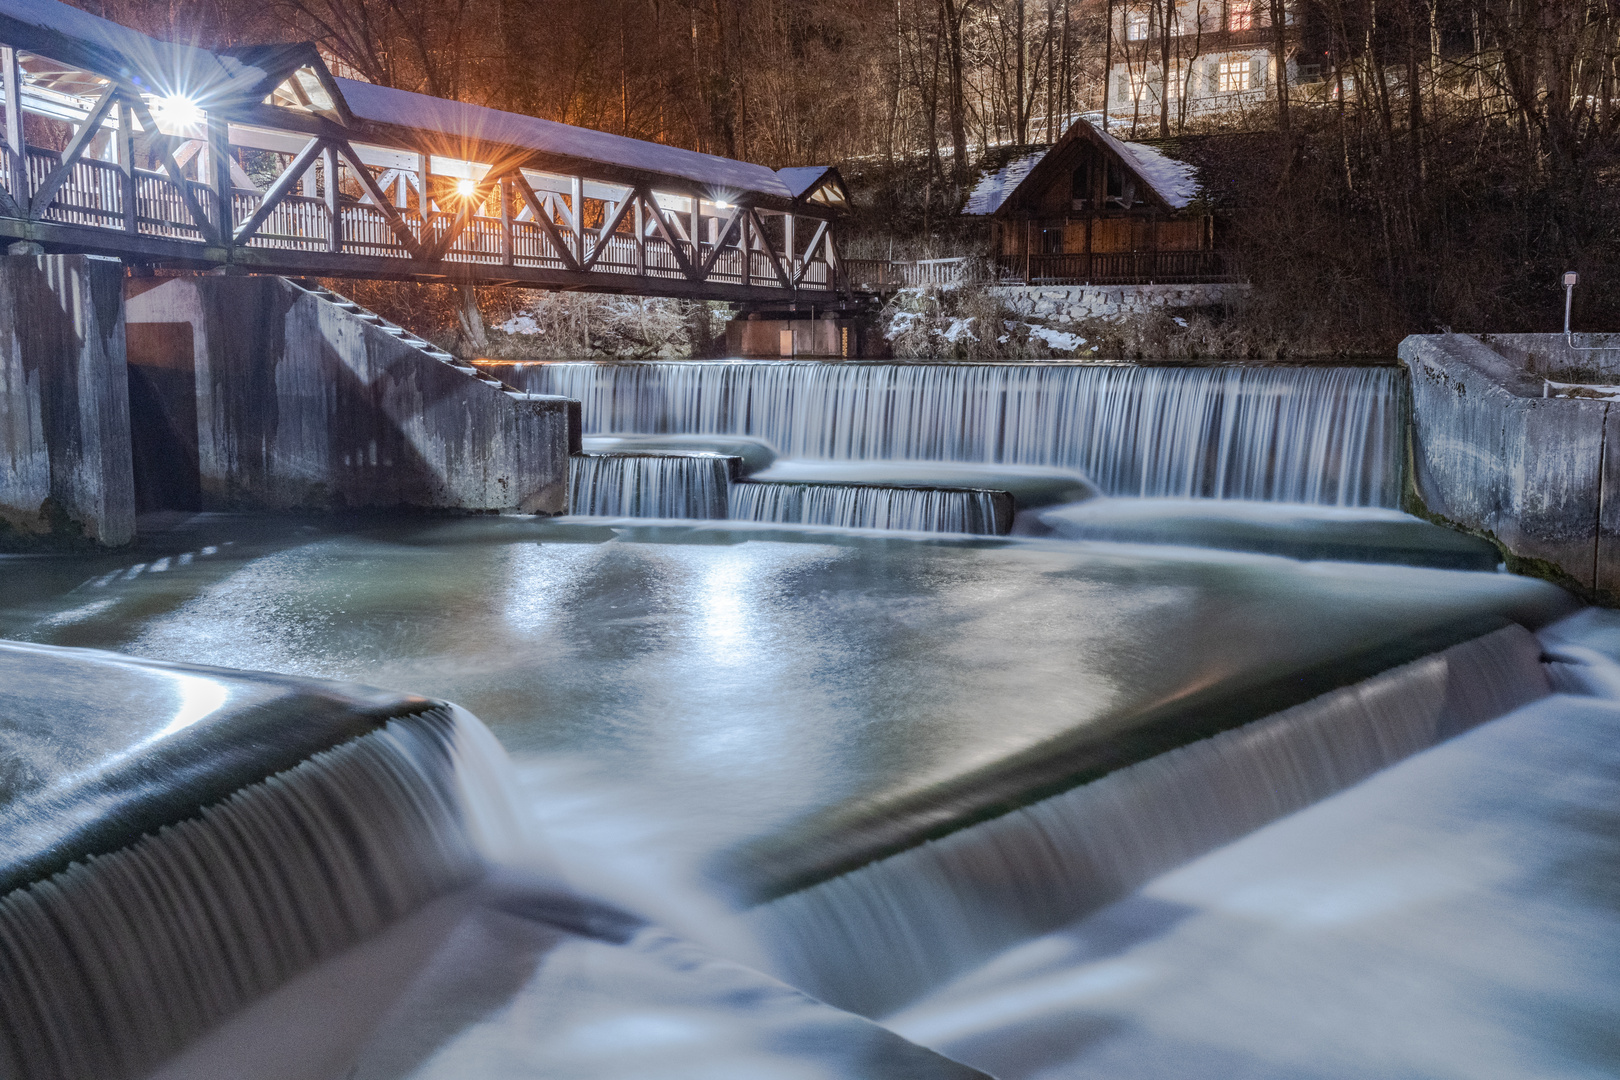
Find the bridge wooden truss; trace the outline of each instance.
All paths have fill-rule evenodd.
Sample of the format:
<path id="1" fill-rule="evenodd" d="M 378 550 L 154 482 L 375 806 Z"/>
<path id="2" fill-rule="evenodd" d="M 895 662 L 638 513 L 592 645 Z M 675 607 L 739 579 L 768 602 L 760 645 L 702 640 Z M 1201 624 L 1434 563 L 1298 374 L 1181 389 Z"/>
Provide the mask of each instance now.
<path id="1" fill-rule="evenodd" d="M 116 257 L 134 265 L 319 276 L 516 285 L 781 305 L 802 299 L 822 305 L 846 287 L 835 234 L 848 195 L 834 170 L 769 168 L 335 78 L 311 46 L 275 46 L 213 53 L 159 42 L 48 0 L 0 0 L 0 91 L 5 109 L 0 171 L 0 238 Z"/>

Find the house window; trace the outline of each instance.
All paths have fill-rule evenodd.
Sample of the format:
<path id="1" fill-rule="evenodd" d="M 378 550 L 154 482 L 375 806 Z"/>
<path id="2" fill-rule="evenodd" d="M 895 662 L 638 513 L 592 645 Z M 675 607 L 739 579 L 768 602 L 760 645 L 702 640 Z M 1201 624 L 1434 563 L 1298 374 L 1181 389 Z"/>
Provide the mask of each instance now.
<path id="1" fill-rule="evenodd" d="M 1234 32 L 1246 31 L 1254 29 L 1254 9 L 1251 3 L 1245 2 L 1239 2 L 1231 4 L 1228 9 L 1227 30 Z"/>
<path id="2" fill-rule="evenodd" d="M 1094 198 L 1093 185 L 1093 178 L 1090 162 L 1084 162 L 1073 171 L 1071 182 L 1071 210 L 1084 210 L 1089 204 L 1090 200 Z"/>
<path id="3" fill-rule="evenodd" d="M 1063 253 L 1063 244 L 1064 230 L 1060 228 L 1044 228 L 1041 232 L 1041 253 L 1050 255 Z"/>
<path id="4" fill-rule="evenodd" d="M 1127 14 L 1127 39 L 1132 40 L 1142 40 L 1148 38 L 1150 22 L 1148 13 Z"/>
<path id="5" fill-rule="evenodd" d="M 1217 74 L 1217 91 L 1226 93 L 1243 91 L 1249 88 L 1250 65 L 1248 59 L 1238 59 L 1220 62 Z"/>

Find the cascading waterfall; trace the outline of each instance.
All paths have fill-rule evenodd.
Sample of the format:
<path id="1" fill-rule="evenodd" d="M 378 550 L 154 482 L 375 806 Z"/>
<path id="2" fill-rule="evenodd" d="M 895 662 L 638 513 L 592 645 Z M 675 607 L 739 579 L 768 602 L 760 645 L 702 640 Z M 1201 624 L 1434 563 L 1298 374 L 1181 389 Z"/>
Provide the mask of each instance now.
<path id="1" fill-rule="evenodd" d="M 556 363 L 501 366 L 500 376 L 530 391 L 580 399 L 586 432 L 725 434 L 762 438 L 784 457 L 844 460 L 924 460 L 1057 466 L 1085 473 L 1106 495 L 1248 499 L 1348 506 L 1396 506 L 1400 481 L 1400 372 L 1392 367 L 1155 367 L 1055 364 L 983 365 L 662 362 L 658 363 Z"/>
<path id="2" fill-rule="evenodd" d="M 140 1075 L 222 1017 L 323 959 L 359 941 L 478 874 L 505 815 L 496 800 L 500 749 L 476 720 L 452 706 L 404 717 L 323 753 L 116 852 L 90 858 L 0 900 L 0 1076 L 47 1080 L 103 1080 Z"/>
<path id="3" fill-rule="evenodd" d="M 1007 533 L 1014 513 L 1012 500 L 1008 493 L 968 489 L 895 488 L 874 486 L 772 482 L 748 482 L 732 485 L 728 517 L 737 520 L 893 530 L 995 535 Z"/>
<path id="4" fill-rule="evenodd" d="M 736 460 L 721 455 L 621 454 L 581 454 L 570 457 L 570 509 L 573 514 L 610 517 L 714 519 L 727 517 L 728 491 Z"/>
<path id="5" fill-rule="evenodd" d="M 1510 626 L 1225 733 L 1161 754 L 1090 783 L 764 904 L 750 916 L 762 940 L 777 943 L 785 976 L 827 1002 L 870 1016 L 884 1015 L 1017 941 L 1044 934 L 1126 894 L 1157 875 L 1342 789 L 1403 758 L 1551 692 L 1538 643 L 1526 630 Z"/>

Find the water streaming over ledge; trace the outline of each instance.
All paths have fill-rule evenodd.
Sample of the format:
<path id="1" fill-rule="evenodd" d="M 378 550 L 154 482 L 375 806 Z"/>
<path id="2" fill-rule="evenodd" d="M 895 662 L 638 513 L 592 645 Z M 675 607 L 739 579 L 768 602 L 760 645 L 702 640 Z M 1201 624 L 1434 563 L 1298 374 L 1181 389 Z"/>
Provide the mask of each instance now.
<path id="1" fill-rule="evenodd" d="M 571 513 L 588 516 L 705 519 L 727 518 L 728 494 L 733 469 L 732 458 L 709 454 L 574 454 L 569 461 Z"/>
<path id="2" fill-rule="evenodd" d="M 0 1076 L 49 1080 L 102 1080 L 139 1075 L 219 1020 L 312 965 L 368 937 L 481 872 L 481 836 L 495 841 L 502 811 L 483 801 L 499 792 L 504 756 L 481 723 L 451 706 L 397 719 L 384 728 L 324 752 L 124 849 L 91 858 L 0 900 Z"/>
<path id="3" fill-rule="evenodd" d="M 790 980 L 833 1005 L 870 1016 L 884 1015 L 1016 942 L 1047 932 L 1126 894 L 1159 874 L 1356 783 L 1395 762 L 1552 692 L 1536 638 L 1513 625 L 1244 726 L 1164 753 L 1027 807 L 991 819 L 763 905 L 751 915 L 762 939 L 774 943 Z"/>
<path id="4" fill-rule="evenodd" d="M 891 530 L 993 535 L 1007 533 L 1013 516 L 1012 498 L 1004 492 L 964 489 L 891 488 L 878 486 L 757 482 L 732 485 L 728 517 L 737 520 Z"/>
<path id="5" fill-rule="evenodd" d="M 580 399 L 586 433 L 664 433 L 741 435 L 763 439 L 785 458 L 975 462 L 1066 467 L 1083 472 L 1106 494 L 1119 496 L 1206 497 L 1356 506 L 1396 506 L 1400 484 L 1401 372 L 1393 367 L 1152 367 L 1056 364 L 1011 365 L 760 363 L 572 363 L 500 365 L 500 376 L 529 391 Z"/>

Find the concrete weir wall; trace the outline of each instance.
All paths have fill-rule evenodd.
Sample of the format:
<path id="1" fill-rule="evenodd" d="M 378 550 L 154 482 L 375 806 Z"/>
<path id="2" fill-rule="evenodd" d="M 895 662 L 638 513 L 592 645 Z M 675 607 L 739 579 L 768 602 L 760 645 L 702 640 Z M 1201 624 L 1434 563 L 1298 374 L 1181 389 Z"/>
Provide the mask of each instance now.
<path id="1" fill-rule="evenodd" d="M 131 279 L 127 310 L 137 465 L 143 508 L 334 510 L 348 508 L 395 507 L 558 514 L 567 512 L 570 411 L 566 399 L 521 394 L 310 290 L 276 277 L 207 276 L 170 279 Z"/>
<path id="2" fill-rule="evenodd" d="M 1620 404 L 1597 397 L 1557 397 L 1544 379 L 1576 381 L 1607 364 L 1620 370 L 1620 348 L 1605 362 L 1601 353 L 1568 350 L 1561 335 L 1472 336 L 1452 334 L 1406 338 L 1399 352 L 1411 375 L 1413 420 L 1411 432 L 1412 478 L 1416 493 L 1430 512 L 1470 529 L 1492 534 L 1513 556 L 1540 563 L 1611 602 L 1620 601 Z M 1578 345 L 1599 344 L 1578 335 Z"/>
<path id="3" fill-rule="evenodd" d="M 13 255 L 0 257 L 0 548 L 26 548 L 41 542 L 84 541 L 117 546 L 134 538 L 135 522 L 122 296 L 123 268 L 119 261 L 80 255 Z"/>

